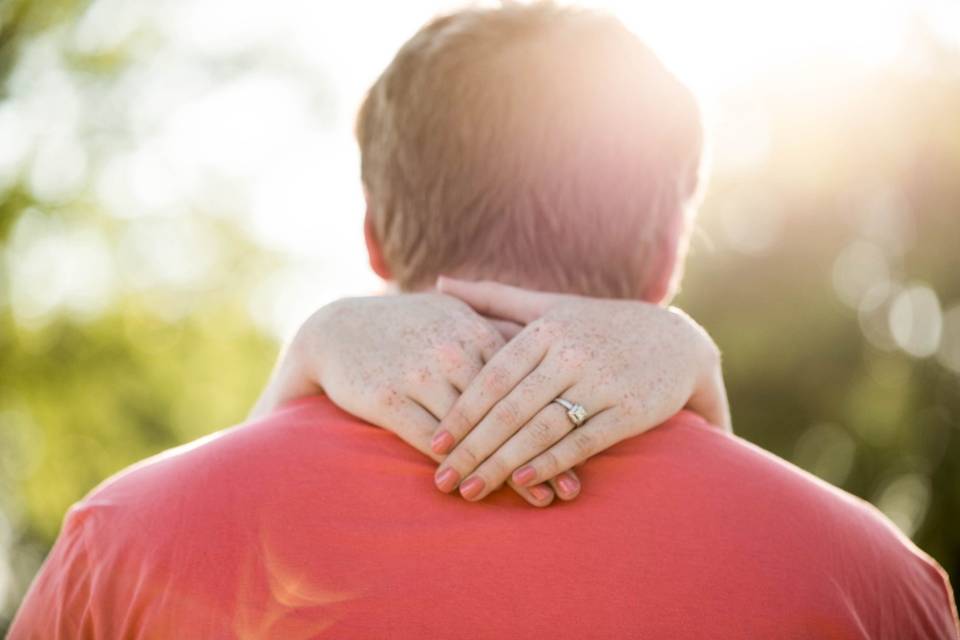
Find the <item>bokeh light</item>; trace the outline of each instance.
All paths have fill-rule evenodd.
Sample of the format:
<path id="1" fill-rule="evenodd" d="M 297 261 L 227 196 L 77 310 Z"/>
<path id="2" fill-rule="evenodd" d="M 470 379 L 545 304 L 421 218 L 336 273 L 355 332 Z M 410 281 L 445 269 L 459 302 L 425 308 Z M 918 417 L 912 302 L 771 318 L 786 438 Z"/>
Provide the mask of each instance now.
<path id="1" fill-rule="evenodd" d="M 930 481 L 921 474 L 912 473 L 899 476 L 889 481 L 876 496 L 875 501 L 880 509 L 908 536 L 912 536 L 920 525 L 929 506 L 930 500 Z"/>
<path id="2" fill-rule="evenodd" d="M 912 285 L 899 292 L 890 307 L 889 318 L 892 336 L 899 347 L 909 354 L 916 357 L 925 357 L 934 354 L 939 346 L 942 329 L 942 320 L 940 304 L 935 292 L 926 285 Z"/>

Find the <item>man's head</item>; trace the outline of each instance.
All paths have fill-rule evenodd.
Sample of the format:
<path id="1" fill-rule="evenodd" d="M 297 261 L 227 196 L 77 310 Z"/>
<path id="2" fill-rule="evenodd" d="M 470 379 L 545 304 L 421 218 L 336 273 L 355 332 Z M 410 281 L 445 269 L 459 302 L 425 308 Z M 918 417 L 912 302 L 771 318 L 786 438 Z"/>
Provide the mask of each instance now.
<path id="1" fill-rule="evenodd" d="M 358 116 L 357 129 L 367 207 L 366 230 L 373 268 L 406 291 L 429 287 L 439 273 L 487 278 L 534 288 L 609 297 L 638 298 L 658 302 L 670 297 L 685 252 L 688 223 L 698 188 L 704 134 L 695 98 L 633 34 L 614 18 L 595 12 L 538 3 L 461 11 L 430 22 L 408 41 L 370 90 Z"/>

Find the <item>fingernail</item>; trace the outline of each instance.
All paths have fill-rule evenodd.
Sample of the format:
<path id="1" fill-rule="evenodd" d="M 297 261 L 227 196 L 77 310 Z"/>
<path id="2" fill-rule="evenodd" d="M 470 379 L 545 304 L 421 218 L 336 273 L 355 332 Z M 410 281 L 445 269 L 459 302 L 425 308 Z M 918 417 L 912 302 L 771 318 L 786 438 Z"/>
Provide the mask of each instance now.
<path id="1" fill-rule="evenodd" d="M 536 471 L 531 465 L 527 465 L 514 472 L 513 477 L 514 481 L 521 486 L 525 485 L 534 479 L 536 475 Z"/>
<path id="2" fill-rule="evenodd" d="M 459 475 L 453 468 L 446 468 L 435 475 L 435 485 L 443 492 L 449 492 L 454 489 L 459 479 Z"/>
<path id="3" fill-rule="evenodd" d="M 445 454 L 452 448 L 454 441 L 452 434 L 445 430 L 436 433 L 431 442 L 431 449 L 438 454 Z"/>
<path id="4" fill-rule="evenodd" d="M 579 482 L 571 476 L 567 474 L 563 474 L 558 478 L 557 483 L 560 488 L 565 495 L 573 495 L 579 490 Z"/>
<path id="5" fill-rule="evenodd" d="M 481 477 L 473 476 L 465 481 L 460 488 L 461 495 L 466 499 L 470 500 L 478 496 L 483 490 L 485 486 L 485 482 Z"/>
<path id="6" fill-rule="evenodd" d="M 532 496 L 539 501 L 545 501 L 550 499 L 551 493 L 549 488 L 541 484 L 528 488 Z"/>

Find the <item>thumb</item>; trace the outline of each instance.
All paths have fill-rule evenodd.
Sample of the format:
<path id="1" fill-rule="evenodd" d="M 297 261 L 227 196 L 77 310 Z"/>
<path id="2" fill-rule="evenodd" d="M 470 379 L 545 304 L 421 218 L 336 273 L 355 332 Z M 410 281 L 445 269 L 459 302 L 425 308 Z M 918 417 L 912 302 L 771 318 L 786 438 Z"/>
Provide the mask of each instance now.
<path id="1" fill-rule="evenodd" d="M 440 292 L 460 299 L 482 315 L 507 320 L 524 325 L 535 320 L 564 298 L 563 294 L 547 293 L 524 289 L 491 281 L 469 281 L 440 276 L 437 281 L 437 288 Z"/>

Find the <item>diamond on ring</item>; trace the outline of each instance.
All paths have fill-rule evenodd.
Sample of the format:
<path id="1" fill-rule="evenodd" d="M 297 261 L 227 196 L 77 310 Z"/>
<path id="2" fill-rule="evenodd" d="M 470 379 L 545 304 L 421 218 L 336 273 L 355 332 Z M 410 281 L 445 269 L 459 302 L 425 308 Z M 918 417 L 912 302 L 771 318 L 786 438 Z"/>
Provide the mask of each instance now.
<path id="1" fill-rule="evenodd" d="M 586 408 L 577 403 L 574 403 L 562 398 L 556 398 L 553 402 L 561 405 L 566 411 L 568 417 L 575 427 L 579 427 L 586 421 L 587 413 Z"/>

